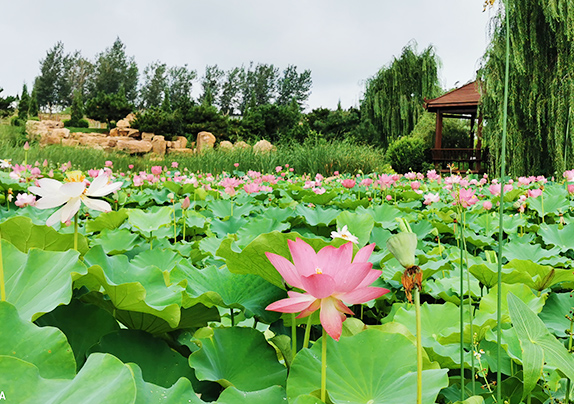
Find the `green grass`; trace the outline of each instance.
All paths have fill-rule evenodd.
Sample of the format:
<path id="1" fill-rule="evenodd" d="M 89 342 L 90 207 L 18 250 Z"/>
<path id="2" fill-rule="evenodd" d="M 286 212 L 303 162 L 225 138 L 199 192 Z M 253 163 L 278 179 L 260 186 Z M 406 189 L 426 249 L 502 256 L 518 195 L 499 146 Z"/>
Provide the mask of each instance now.
<path id="1" fill-rule="evenodd" d="M 150 166 L 159 165 L 170 167 L 173 161 L 178 161 L 180 170 L 186 168 L 193 172 L 208 172 L 215 173 L 254 170 L 266 173 L 275 172 L 275 167 L 289 164 L 296 174 L 316 174 L 331 175 L 335 172 L 356 174 L 361 171 L 365 173 L 387 171 L 389 167 L 383 164 L 384 153 L 378 149 L 346 142 L 329 142 L 322 139 L 309 139 L 302 144 L 278 145 L 277 150 L 269 153 L 257 154 L 250 150 L 211 150 L 195 155 L 169 154 L 161 159 L 154 159 L 150 156 L 133 156 L 120 152 L 107 152 L 90 149 L 66 147 L 56 145 L 43 147 L 33 143 L 28 153 L 28 163 L 42 162 L 46 159 L 54 166 L 71 161 L 74 168 L 85 170 L 104 167 L 105 161 L 112 160 L 115 170 L 127 171 L 130 164 L 135 165 L 132 170 L 149 170 Z M 10 158 L 15 164 L 24 161 L 24 151 L 22 147 L 27 140 L 21 129 L 5 125 L 0 125 L 0 159 Z M 239 168 L 234 167 L 234 163 L 239 163 Z"/>

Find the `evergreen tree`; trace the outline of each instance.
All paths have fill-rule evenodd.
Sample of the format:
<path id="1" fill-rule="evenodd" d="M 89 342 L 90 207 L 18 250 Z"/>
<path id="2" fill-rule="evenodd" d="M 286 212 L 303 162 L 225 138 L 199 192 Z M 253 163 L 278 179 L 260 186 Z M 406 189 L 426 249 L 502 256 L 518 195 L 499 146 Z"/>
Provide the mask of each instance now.
<path id="1" fill-rule="evenodd" d="M 27 86 L 24 82 L 23 86 L 22 91 L 18 105 L 18 118 L 24 120 L 25 122 L 28 118 L 30 103 L 30 97 L 28 93 Z"/>
<path id="2" fill-rule="evenodd" d="M 188 105 L 191 101 L 191 95 L 193 82 L 196 78 L 197 74 L 194 70 L 190 70 L 186 65 L 182 66 L 176 66 L 168 68 L 167 77 L 167 87 L 169 90 L 170 101 L 173 109 L 177 108 L 181 105 Z"/>
<path id="3" fill-rule="evenodd" d="M 206 66 L 206 71 L 201 83 L 202 89 L 203 91 L 198 100 L 201 104 L 208 105 L 212 105 L 216 103 L 219 98 L 221 90 L 221 82 L 224 76 L 224 70 L 219 69 L 217 65 L 210 66 Z"/>
<path id="4" fill-rule="evenodd" d="M 64 106 L 68 105 L 69 97 L 69 90 L 66 81 L 66 68 L 69 64 L 69 56 L 64 53 L 64 46 L 62 42 L 57 42 L 53 48 L 47 51 L 46 57 L 40 61 L 40 75 L 36 78 L 35 86 L 37 93 L 37 100 L 40 107 L 46 107 L 51 114 L 55 106 Z"/>
<path id="5" fill-rule="evenodd" d="M 309 97 L 312 84 L 311 71 L 307 70 L 301 73 L 297 73 L 297 67 L 293 65 L 290 65 L 284 70 L 283 75 L 278 84 L 278 94 L 277 103 L 280 105 L 288 105 L 293 99 L 297 102 L 301 109 L 303 109 L 305 104 Z"/>
<path id="6" fill-rule="evenodd" d="M 225 80 L 222 85 L 221 94 L 219 101 L 220 112 L 225 115 L 232 115 L 239 109 L 241 97 L 241 81 L 245 69 L 236 67 L 227 72 Z"/>
<path id="7" fill-rule="evenodd" d="M 80 126 L 79 122 L 83 119 L 84 113 L 84 109 L 82 96 L 81 91 L 77 90 L 74 95 L 74 97 L 71 108 L 71 117 L 69 126 L 76 127 Z"/>
<path id="8" fill-rule="evenodd" d="M 144 108 L 159 107 L 164 99 L 164 92 L 166 91 L 167 81 L 166 73 L 167 69 L 166 64 L 161 63 L 158 61 L 153 62 L 144 69 L 144 83 L 140 92 L 141 106 Z"/>
<path id="9" fill-rule="evenodd" d="M 437 97 L 441 91 L 438 76 L 439 61 L 431 45 L 418 55 L 416 48 L 416 43 L 409 43 L 403 50 L 401 56 L 393 60 L 388 66 L 384 67 L 373 77 L 367 80 L 365 94 L 360 106 L 363 127 L 371 133 L 366 133 L 368 141 L 386 148 L 392 141 L 400 137 L 408 135 L 413 129 L 424 110 L 423 103 L 425 98 L 431 99 Z"/>
<path id="10" fill-rule="evenodd" d="M 38 103 L 37 98 L 36 86 L 34 85 L 30 98 L 29 115 L 31 117 L 38 117 L 39 111 Z"/>
<path id="11" fill-rule="evenodd" d="M 94 98 L 92 98 L 85 103 L 85 112 L 87 117 L 101 122 L 105 122 L 109 125 L 111 121 L 116 121 L 123 118 L 133 111 L 133 105 L 130 104 L 127 99 L 123 87 L 116 93 L 108 94 L 101 92 Z"/>
<path id="12" fill-rule="evenodd" d="M 507 10 L 500 6 L 494 20 L 493 38 L 484 58 L 483 66 L 479 74 L 483 81 L 482 110 L 487 122 L 483 130 L 484 144 L 489 147 L 491 159 L 490 169 L 494 172 L 499 166 L 503 116 L 502 111 L 504 88 L 505 56 L 505 38 L 509 33 L 511 46 L 507 131 L 507 171 L 509 175 L 556 175 L 561 177 L 563 170 L 574 167 L 574 135 L 572 131 L 574 124 L 574 24 L 573 16 L 574 0 L 553 1 L 533 0 L 529 1 L 506 1 L 509 6 Z M 505 12 L 509 12 L 510 32 L 506 33 Z"/>
<path id="13" fill-rule="evenodd" d="M 0 117 L 3 118 L 9 116 L 13 113 L 14 109 L 12 105 L 16 98 L 12 96 L 7 96 L 9 97 L 4 98 L 0 96 Z M 4 89 L 0 87 L 0 93 L 2 93 Z"/>

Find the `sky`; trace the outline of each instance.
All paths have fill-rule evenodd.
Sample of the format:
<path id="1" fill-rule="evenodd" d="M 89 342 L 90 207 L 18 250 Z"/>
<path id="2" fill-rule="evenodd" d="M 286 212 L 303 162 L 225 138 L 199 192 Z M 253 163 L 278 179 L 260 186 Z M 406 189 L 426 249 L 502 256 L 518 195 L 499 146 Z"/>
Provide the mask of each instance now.
<path id="1" fill-rule="evenodd" d="M 1 96 L 20 94 L 24 82 L 31 89 L 34 79 L 40 72 L 40 61 L 58 41 L 62 41 L 66 52 L 80 51 L 84 57 L 93 60 L 119 37 L 125 45 L 127 55 L 135 58 L 141 73 L 147 64 L 158 60 L 170 66 L 187 65 L 202 77 L 206 66 L 215 64 L 225 70 L 243 65 L 247 67 L 250 62 L 272 64 L 282 70 L 289 65 L 297 66 L 298 71 L 311 70 L 313 84 L 306 110 L 322 107 L 335 109 L 339 101 L 344 109 L 359 105 L 367 79 L 392 62 L 410 41 L 416 41 L 419 51 L 433 45 L 442 65 L 439 75 L 443 88 L 450 89 L 473 80 L 489 40 L 489 22 L 495 11 L 483 12 L 483 0 L 192 0 L 94 0 L 90 1 L 66 0 L 0 0 L 0 34 L 3 39 L 0 67 L 0 87 L 5 89 Z M 197 81 L 194 85 L 196 94 L 201 87 Z"/>

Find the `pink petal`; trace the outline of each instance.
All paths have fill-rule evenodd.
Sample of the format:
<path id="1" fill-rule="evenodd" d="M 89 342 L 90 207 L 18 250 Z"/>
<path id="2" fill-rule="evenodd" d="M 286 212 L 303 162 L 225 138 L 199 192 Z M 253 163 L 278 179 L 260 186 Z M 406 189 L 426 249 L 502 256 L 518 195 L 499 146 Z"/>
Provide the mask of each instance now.
<path id="1" fill-rule="evenodd" d="M 340 299 L 347 304 L 351 305 L 356 304 L 361 304 L 370 301 L 390 292 L 388 289 L 377 287 L 366 287 L 362 288 L 359 288 L 347 293 L 335 295 Z"/>
<path id="2" fill-rule="evenodd" d="M 331 276 L 324 274 L 315 274 L 305 277 L 301 277 L 301 281 L 303 285 L 303 289 L 313 296 L 318 299 L 322 299 L 327 297 L 333 294 L 336 290 L 336 285 L 335 281 Z"/>
<path id="3" fill-rule="evenodd" d="M 369 273 L 372 269 L 372 263 L 356 263 L 354 264 L 349 264 L 346 270 L 338 272 L 335 277 L 336 287 L 336 292 L 349 292 L 356 288 L 364 279 Z"/>
<path id="4" fill-rule="evenodd" d="M 373 243 L 362 248 L 358 251 L 353 260 L 353 263 L 367 262 L 375 248 L 375 244 Z"/>
<path id="5" fill-rule="evenodd" d="M 288 240 L 288 245 L 293 259 L 293 263 L 299 276 L 309 276 L 316 273 L 317 263 L 316 254 L 313 248 L 298 237 L 295 242 Z"/>
<path id="6" fill-rule="evenodd" d="M 337 307 L 336 299 L 332 298 L 327 298 L 322 300 L 321 304 L 320 319 L 322 325 L 327 333 L 335 340 L 339 341 L 342 331 L 342 324 L 346 316 L 339 311 Z"/>
<path id="7" fill-rule="evenodd" d="M 358 288 L 362 288 L 370 286 L 370 285 L 380 277 L 382 276 L 382 271 L 380 270 L 371 269 L 362 281 L 355 287 Z"/>
<path id="8" fill-rule="evenodd" d="M 331 246 L 327 246 L 321 249 L 317 255 L 318 267 L 326 274 L 336 277 L 340 271 L 345 271 L 351 263 L 353 250 L 353 243 L 349 242 L 338 248 Z"/>
<path id="9" fill-rule="evenodd" d="M 270 311 L 274 311 L 288 313 L 296 313 L 304 310 L 310 306 L 316 299 L 314 297 L 307 294 L 302 294 L 294 292 L 297 296 L 290 294 L 291 297 L 280 300 L 271 304 L 266 307 L 266 310 Z"/>
<path id="10" fill-rule="evenodd" d="M 292 286 L 300 289 L 304 289 L 300 279 L 300 277 L 294 265 L 290 261 L 283 257 L 279 255 L 272 253 L 266 252 L 265 254 L 269 260 L 281 275 L 288 284 Z"/>
<path id="11" fill-rule="evenodd" d="M 303 318 L 308 316 L 317 310 L 320 309 L 321 305 L 321 301 L 320 299 L 316 299 L 312 304 L 301 312 L 296 318 Z"/>

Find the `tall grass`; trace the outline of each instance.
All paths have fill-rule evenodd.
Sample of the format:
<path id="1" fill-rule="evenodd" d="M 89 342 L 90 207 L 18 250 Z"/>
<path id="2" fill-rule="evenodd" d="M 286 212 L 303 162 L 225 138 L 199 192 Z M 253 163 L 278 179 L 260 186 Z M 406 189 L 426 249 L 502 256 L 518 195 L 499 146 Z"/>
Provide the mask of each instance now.
<path id="1" fill-rule="evenodd" d="M 347 142 L 332 142 L 320 139 L 307 139 L 303 144 L 278 145 L 277 150 L 266 153 L 254 153 L 251 149 L 223 150 L 209 150 L 199 154 L 169 154 L 162 158 L 155 158 L 151 156 L 133 156 L 120 152 L 108 152 L 91 149 L 67 147 L 56 145 L 41 147 L 33 142 L 28 153 L 28 162 L 42 162 L 46 159 L 53 166 L 71 161 L 74 168 L 85 170 L 95 168 L 102 168 L 107 160 L 113 161 L 115 170 L 127 171 L 129 166 L 133 164 L 133 170 L 148 170 L 151 166 L 160 165 L 170 167 L 172 162 L 179 162 L 179 169 L 186 168 L 193 172 L 208 172 L 215 173 L 254 170 L 266 173 L 275 172 L 275 167 L 289 165 L 296 174 L 316 174 L 331 175 L 335 172 L 355 174 L 361 171 L 365 173 L 387 171 L 388 167 L 383 162 L 384 153 L 379 149 Z M 23 129 L 0 124 L 0 159 L 10 158 L 15 164 L 24 161 L 24 151 L 22 147 L 26 140 Z M 236 169 L 235 163 L 240 164 Z"/>

